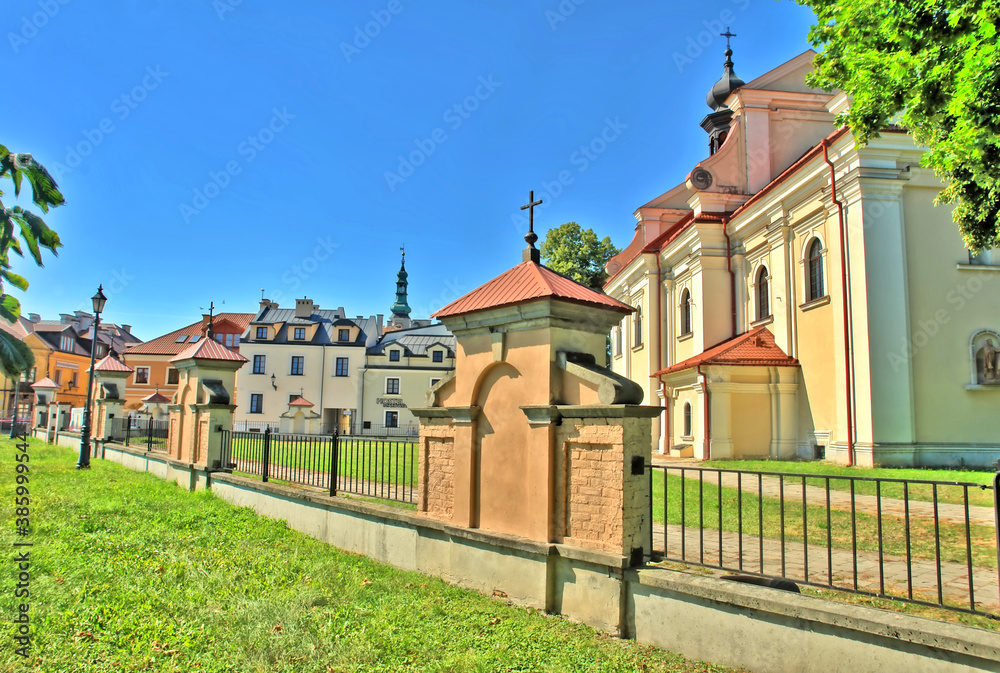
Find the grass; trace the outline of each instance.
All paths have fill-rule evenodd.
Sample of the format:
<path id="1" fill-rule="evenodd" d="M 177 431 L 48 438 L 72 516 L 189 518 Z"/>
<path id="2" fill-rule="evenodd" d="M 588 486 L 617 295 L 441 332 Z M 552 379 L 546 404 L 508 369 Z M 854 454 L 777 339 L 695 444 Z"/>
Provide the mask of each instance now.
<path id="1" fill-rule="evenodd" d="M 206 492 L 190 493 L 147 474 L 136 474 L 112 463 L 96 460 L 89 472 L 75 472 L 73 451 L 31 441 L 31 611 L 33 640 L 32 670 L 81 672 L 166 671 L 308 672 L 429 670 L 434 671 L 552 670 L 557 671 L 722 671 L 727 669 L 689 661 L 657 649 L 605 636 L 584 626 L 513 606 L 417 573 L 401 571 L 333 548 L 289 529 L 283 522 L 260 518 L 249 509 L 235 507 Z M 14 452 L 12 442 L 0 439 L 0 494 L 9 517 L 0 531 L 0 541 L 9 551 L 14 540 Z M 13 570 L 8 566 L 0 604 L 5 620 L 14 615 Z M 0 653 L 0 671 L 25 668 L 8 638 Z"/>
<path id="2" fill-rule="evenodd" d="M 726 469 L 807 474 L 818 474 L 843 477 L 855 477 L 973 483 L 982 486 L 992 485 L 995 472 L 985 471 L 929 469 L 919 468 L 876 468 L 850 467 L 823 462 L 807 462 L 764 460 L 714 460 L 703 462 L 704 466 Z M 994 507 L 992 489 L 970 488 L 968 492 L 970 506 Z M 962 504 L 964 500 L 964 488 L 952 487 L 938 487 L 938 501 L 944 503 Z M 933 501 L 933 487 L 925 484 L 913 484 L 907 487 L 909 500 Z M 904 492 L 902 483 L 881 482 L 881 493 L 883 497 L 902 499 Z M 857 494 L 876 495 L 876 482 L 855 481 L 855 490 Z M 845 479 L 830 479 L 830 490 L 850 491 L 850 482 Z M 807 479 L 807 485 L 824 486 L 825 479 Z"/>
<path id="3" fill-rule="evenodd" d="M 825 507 L 806 506 L 806 525 L 810 544 L 826 546 L 829 532 L 831 547 L 851 550 L 853 542 L 851 514 L 847 511 L 831 510 L 829 530 L 827 526 L 827 511 Z M 684 479 L 684 525 L 695 528 L 702 524 L 705 530 L 719 531 L 719 487 L 708 481 L 707 476 L 700 495 L 698 479 Z M 990 526 L 970 526 L 973 565 L 977 567 L 997 568 L 995 529 Z M 965 529 L 961 524 L 940 523 L 942 562 L 966 563 Z M 933 560 L 936 556 L 933 521 L 911 518 L 910 542 L 912 557 Z M 906 533 L 903 519 L 882 514 L 883 552 L 888 555 L 904 556 L 906 552 Z M 721 527 L 723 531 L 735 532 L 740 529 L 740 506 L 737 488 L 722 487 L 721 492 Z M 859 551 L 878 553 L 878 517 L 859 512 L 856 517 L 857 544 Z M 781 534 L 781 512 L 779 499 L 764 497 L 761 504 L 763 537 L 778 540 Z M 786 541 L 803 542 L 802 503 L 792 501 L 785 504 L 785 537 Z M 757 495 L 744 492 L 742 496 L 742 533 L 756 535 L 759 529 Z M 681 525 L 681 476 L 668 475 L 668 524 Z M 654 471 L 653 486 L 653 521 L 664 523 L 664 483 L 661 471 Z M 703 521 L 699 518 L 699 498 L 703 498 Z"/>

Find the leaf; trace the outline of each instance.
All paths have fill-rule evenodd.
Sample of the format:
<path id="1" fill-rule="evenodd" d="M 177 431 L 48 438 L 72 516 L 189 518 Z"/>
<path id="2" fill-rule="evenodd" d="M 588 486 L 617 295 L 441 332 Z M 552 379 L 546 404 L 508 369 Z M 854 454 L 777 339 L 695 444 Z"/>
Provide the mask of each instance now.
<path id="1" fill-rule="evenodd" d="M 23 277 L 4 268 L 0 269 L 0 275 L 13 285 L 22 291 L 26 291 L 28 287 L 28 281 Z"/>
<path id="2" fill-rule="evenodd" d="M 44 212 L 48 212 L 49 206 L 58 206 L 65 203 L 65 199 L 58 189 L 56 182 L 42 165 L 32 159 L 28 166 L 24 169 L 32 186 L 33 192 L 33 200 Z"/>
<path id="3" fill-rule="evenodd" d="M 16 297 L 5 294 L 0 297 L 0 318 L 1 318 L 12 324 L 16 322 L 20 315 L 20 304 Z"/>
<path id="4" fill-rule="evenodd" d="M 47 226 L 43 220 L 35 214 L 16 206 L 12 209 L 11 216 L 20 226 L 21 237 L 27 245 L 32 256 L 38 266 L 43 266 L 40 250 L 40 245 L 47 248 L 57 255 L 57 248 L 62 246 L 57 233 Z"/>
<path id="5" fill-rule="evenodd" d="M 21 171 L 16 170 L 12 172 L 12 178 L 14 183 L 15 191 L 15 196 L 19 196 L 22 180 L 23 175 Z"/>
<path id="6" fill-rule="evenodd" d="M 34 354 L 25 343 L 8 332 L 0 330 L 0 367 L 7 377 L 16 379 L 23 373 L 31 369 L 35 364 Z"/>

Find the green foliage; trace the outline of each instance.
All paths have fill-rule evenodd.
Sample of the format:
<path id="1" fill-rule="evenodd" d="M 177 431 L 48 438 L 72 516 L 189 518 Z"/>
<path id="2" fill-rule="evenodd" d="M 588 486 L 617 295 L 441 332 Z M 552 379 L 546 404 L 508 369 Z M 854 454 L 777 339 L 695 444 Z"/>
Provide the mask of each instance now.
<path id="1" fill-rule="evenodd" d="M 721 667 L 687 661 L 678 655 L 604 635 L 589 628 L 473 592 L 415 572 L 402 571 L 338 549 L 290 529 L 284 522 L 258 516 L 250 508 L 233 506 L 205 491 L 192 493 L 160 479 L 96 459 L 87 473 L 76 471 L 66 459 L 69 450 L 31 440 L 31 537 L 16 537 L 12 520 L 0 530 L 0 541 L 9 551 L 15 541 L 31 541 L 31 661 L 16 656 L 8 627 L 7 646 L 0 648 L 0 670 L 72 671 L 82 673 L 203 671 L 207 672 L 444 671 L 726 671 Z M 13 441 L 2 439 L 0 451 L 0 497 L 12 504 L 15 494 Z M 0 596 L 2 615 L 18 614 L 12 579 Z"/>
<path id="2" fill-rule="evenodd" d="M 914 0 L 910 2 L 887 2 L 880 0 L 796 0 L 816 12 L 817 20 L 808 37 L 820 52 L 815 61 L 816 69 L 809 79 L 811 85 L 842 89 L 853 97 L 852 107 L 838 121 L 848 124 L 860 143 L 865 143 L 893 121 L 911 132 L 916 141 L 930 148 L 921 162 L 948 181 L 937 202 L 957 204 L 953 215 L 968 249 L 977 252 L 1000 244 L 1000 86 L 1000 52 L 997 45 L 997 26 L 1000 21 L 1000 3 L 996 0 Z"/>
<path id="3" fill-rule="evenodd" d="M 611 243 L 609 236 L 599 240 L 592 229 L 583 230 L 576 222 L 570 222 L 548 231 L 540 249 L 541 260 L 552 270 L 572 278 L 583 285 L 600 290 L 608 277 L 604 267 L 610 258 L 621 251 Z"/>
<path id="4" fill-rule="evenodd" d="M 40 248 L 45 248 L 55 254 L 61 245 L 58 235 L 36 214 L 19 206 L 7 208 L 0 199 L 0 318 L 13 325 L 20 315 L 20 301 L 5 292 L 5 282 L 22 291 L 28 288 L 27 280 L 11 270 L 10 253 L 23 257 L 22 242 L 38 267 L 44 265 Z M 45 213 L 49 208 L 64 204 L 64 199 L 51 175 L 29 154 L 14 154 L 0 144 L 0 178 L 9 177 L 13 182 L 15 196 L 19 196 L 24 178 L 27 177 L 32 190 L 32 201 Z M 8 377 L 15 377 L 34 366 L 34 355 L 25 345 L 7 332 L 0 331 L 0 368 Z M 0 198 L 5 193 L 0 189 Z"/>

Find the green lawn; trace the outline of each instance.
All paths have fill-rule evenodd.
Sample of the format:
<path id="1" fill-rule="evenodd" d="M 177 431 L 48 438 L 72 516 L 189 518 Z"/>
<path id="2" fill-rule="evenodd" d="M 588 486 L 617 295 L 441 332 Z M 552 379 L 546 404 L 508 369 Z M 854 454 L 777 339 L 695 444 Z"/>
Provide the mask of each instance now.
<path id="1" fill-rule="evenodd" d="M 681 485 L 684 485 L 684 524 L 695 529 L 702 523 L 706 531 L 719 530 L 719 502 L 721 494 L 721 529 L 732 532 L 740 530 L 740 512 L 742 508 L 742 533 L 757 535 L 762 522 L 764 538 L 781 539 L 781 508 L 779 499 L 764 497 L 760 505 L 760 518 L 757 494 L 744 492 L 740 499 L 738 489 L 725 487 L 721 489 L 709 481 L 715 473 L 707 474 L 700 488 L 696 472 L 689 472 L 687 479 L 682 480 L 678 473 L 671 471 L 667 481 L 668 502 L 667 515 L 670 524 L 681 524 Z M 853 544 L 852 521 L 849 511 L 832 509 L 828 528 L 826 507 L 806 506 L 806 524 L 810 543 L 825 546 L 829 542 L 833 548 L 851 549 Z M 995 531 L 993 526 L 972 526 L 970 530 L 973 564 L 979 567 L 996 568 L 997 564 Z M 961 525 L 940 523 L 942 561 L 966 563 L 965 528 Z M 911 555 L 916 558 L 935 559 L 934 526 L 932 521 L 912 519 L 910 531 Z M 883 553 L 902 556 L 906 554 L 906 529 L 902 518 L 882 515 Z M 878 517 L 859 512 L 854 523 L 857 533 L 857 547 L 859 551 L 878 552 Z M 803 540 L 802 502 L 786 502 L 784 516 L 786 540 L 799 542 Z M 656 522 L 664 522 L 664 483 L 662 470 L 653 470 L 653 517 Z M 703 502 L 703 514 L 699 514 L 699 501 Z M 706 532 L 706 540 L 713 541 L 711 534 Z"/>
<path id="2" fill-rule="evenodd" d="M 353 438 L 341 438 L 339 443 L 338 474 L 358 480 L 417 486 L 417 443 L 391 440 L 377 440 Z M 317 437 L 311 440 L 271 442 L 269 463 L 273 466 L 301 468 L 327 473 L 331 462 L 329 437 Z M 232 439 L 232 454 L 234 458 L 261 461 L 263 454 L 263 434 L 258 437 Z M 280 470 L 271 468 L 272 473 L 281 474 Z"/>
<path id="3" fill-rule="evenodd" d="M 404 572 L 336 549 L 288 529 L 284 523 L 258 517 L 248 508 L 237 508 L 205 492 L 192 494 L 147 474 L 136 474 L 110 462 L 94 460 L 90 472 L 76 472 L 74 452 L 32 441 L 30 451 L 31 535 L 27 538 L 14 537 L 14 450 L 12 442 L 0 439 L 0 491 L 7 513 L 0 540 L 11 551 L 14 539 L 31 540 L 31 614 L 33 629 L 32 670 L 85 672 L 164 671 L 308 672 L 425 670 L 444 671 L 554 670 L 559 671 L 721 671 L 727 669 L 691 662 L 659 650 L 608 637 L 583 626 L 515 607 L 413 572 Z M 6 621 L 16 613 L 12 563 L 7 565 L 0 607 Z M 0 651 L 0 670 L 26 669 L 8 638 Z"/>
<path id="4" fill-rule="evenodd" d="M 920 468 L 876 468 L 848 467 L 831 463 L 810 461 L 806 462 L 767 460 L 713 460 L 703 462 L 704 466 L 725 469 L 806 474 L 818 474 L 843 477 L 850 476 L 855 477 L 973 483 L 980 485 L 992 485 L 995 472 L 988 471 L 928 469 Z M 964 489 L 958 486 L 938 487 L 938 502 L 960 504 L 964 503 Z M 993 507 L 993 491 L 969 487 L 969 505 Z M 914 484 L 909 486 L 907 495 L 910 500 L 933 501 L 933 488 L 929 485 Z M 902 483 L 881 482 L 882 497 L 903 498 L 904 490 Z M 876 482 L 855 481 L 855 492 L 859 494 L 876 495 Z M 850 481 L 831 479 L 829 487 L 833 490 L 850 491 Z M 824 486 L 825 479 L 806 479 L 809 485 Z"/>

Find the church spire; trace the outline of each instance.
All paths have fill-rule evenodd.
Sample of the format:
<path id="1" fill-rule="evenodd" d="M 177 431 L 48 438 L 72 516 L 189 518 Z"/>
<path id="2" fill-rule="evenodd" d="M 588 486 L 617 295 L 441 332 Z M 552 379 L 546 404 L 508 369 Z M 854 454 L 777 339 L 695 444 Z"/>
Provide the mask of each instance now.
<path id="1" fill-rule="evenodd" d="M 730 38 L 737 36 L 731 33 L 728 26 L 726 32 L 719 35 L 727 38 L 723 76 L 713 86 L 706 98 L 706 103 L 713 110 L 701 122 L 702 128 L 709 133 L 710 139 L 709 146 L 710 154 L 715 154 L 725 141 L 728 134 L 733 113 L 724 103 L 732 92 L 746 84 L 733 70 L 734 64 L 732 58 L 733 52 L 730 45 Z"/>
<path id="2" fill-rule="evenodd" d="M 409 314 L 412 312 L 407 300 L 408 274 L 405 269 L 405 248 L 400 248 L 402 256 L 401 267 L 397 275 L 396 292 L 396 302 L 391 306 L 392 320 L 393 323 L 399 323 L 401 327 L 405 327 L 409 325 Z"/>

